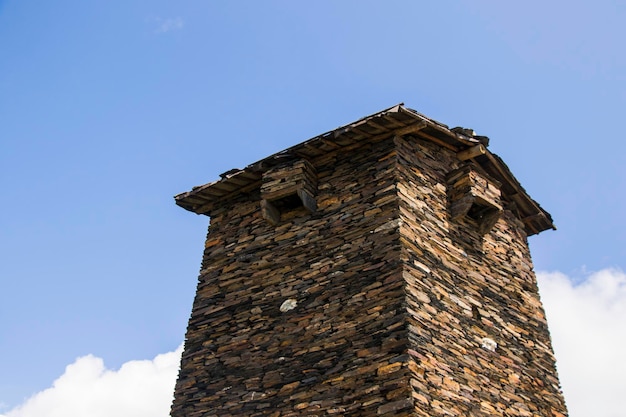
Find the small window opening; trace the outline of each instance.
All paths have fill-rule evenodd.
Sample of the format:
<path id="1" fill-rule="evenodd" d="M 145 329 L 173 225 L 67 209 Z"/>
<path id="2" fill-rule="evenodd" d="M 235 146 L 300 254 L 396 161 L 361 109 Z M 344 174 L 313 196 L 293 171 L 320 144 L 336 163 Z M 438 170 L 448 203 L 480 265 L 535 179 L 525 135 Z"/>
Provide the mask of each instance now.
<path id="1" fill-rule="evenodd" d="M 289 211 L 291 211 L 303 206 L 302 201 L 297 194 L 292 194 L 270 202 L 278 210 L 282 213 Z"/>
<path id="2" fill-rule="evenodd" d="M 479 222 L 481 222 L 485 216 L 497 210 L 491 207 L 473 203 L 468 211 L 467 216 Z"/>
<path id="3" fill-rule="evenodd" d="M 461 168 L 448 175 L 448 190 L 450 202 L 450 211 L 452 219 L 456 221 L 461 221 L 465 219 L 475 224 L 480 234 L 485 234 L 490 231 L 500 217 L 503 211 L 499 186 L 499 183 L 483 174 L 478 172 L 468 165 Z"/>
<path id="4" fill-rule="evenodd" d="M 306 209 L 310 212 L 316 211 L 314 207 L 307 207 L 301 197 L 297 194 L 291 194 L 275 200 L 262 200 L 261 205 L 263 217 L 269 222 L 274 225 L 277 225 L 282 220 L 284 220 L 284 216 L 295 212 L 300 209 Z"/>
<path id="5" fill-rule="evenodd" d="M 275 225 L 279 223 L 285 214 L 294 212 L 303 207 L 310 212 L 316 212 L 316 203 L 315 194 L 317 187 L 317 180 L 314 168 L 308 161 L 302 160 L 297 161 L 270 169 L 263 174 L 261 189 L 261 208 L 263 217 L 270 223 Z"/>

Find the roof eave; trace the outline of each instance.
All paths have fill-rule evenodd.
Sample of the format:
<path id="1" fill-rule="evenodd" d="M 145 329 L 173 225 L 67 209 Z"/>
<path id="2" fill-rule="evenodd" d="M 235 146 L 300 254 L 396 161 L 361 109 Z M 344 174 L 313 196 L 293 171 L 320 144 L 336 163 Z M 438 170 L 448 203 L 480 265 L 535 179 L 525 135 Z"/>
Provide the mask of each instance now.
<path id="1" fill-rule="evenodd" d="M 372 139 L 377 136 L 414 134 L 458 152 L 483 142 L 479 139 L 452 130 L 447 126 L 406 107 L 401 103 L 320 135 L 262 159 L 242 169 L 232 170 L 222 175 L 220 180 L 193 188 L 192 190 L 175 196 L 176 204 L 187 210 L 200 214 L 208 214 L 215 209 L 217 204 L 221 201 L 252 190 L 260 180 L 262 171 L 292 157 L 312 157 L 359 142 Z M 528 235 L 536 234 L 548 229 L 555 229 L 550 214 L 539 206 L 526 192 L 503 161 L 487 149 L 485 155 L 475 160 L 512 191 L 519 203 L 522 218 Z"/>

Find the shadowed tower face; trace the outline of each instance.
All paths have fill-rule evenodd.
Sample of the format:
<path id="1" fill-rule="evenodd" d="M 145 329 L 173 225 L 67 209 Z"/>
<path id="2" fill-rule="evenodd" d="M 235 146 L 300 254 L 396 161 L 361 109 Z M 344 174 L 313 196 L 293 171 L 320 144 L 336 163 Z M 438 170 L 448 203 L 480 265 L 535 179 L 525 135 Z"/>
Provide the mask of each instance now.
<path id="1" fill-rule="evenodd" d="M 550 215 L 528 196 L 503 162 L 486 149 L 489 140 L 466 129 L 451 129 L 400 104 L 300 144 L 176 197 L 177 205 L 211 219 L 171 413 L 172 417 L 340 415 L 365 416 L 567 416 L 560 389 L 545 316 L 538 294 L 526 237 L 554 227 Z"/>

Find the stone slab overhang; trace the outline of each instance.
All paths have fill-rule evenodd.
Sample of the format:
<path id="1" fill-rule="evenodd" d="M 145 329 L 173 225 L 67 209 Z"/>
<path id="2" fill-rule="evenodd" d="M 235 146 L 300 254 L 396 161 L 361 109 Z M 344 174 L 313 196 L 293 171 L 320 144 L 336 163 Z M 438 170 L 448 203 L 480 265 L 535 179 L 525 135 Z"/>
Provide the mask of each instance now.
<path id="1" fill-rule="evenodd" d="M 451 128 L 400 104 L 394 106 L 325 133 L 260 160 L 242 169 L 234 169 L 220 175 L 220 179 L 175 196 L 176 205 L 195 213 L 208 215 L 222 201 L 259 188 L 263 172 L 272 167 L 292 159 L 313 159 L 328 152 L 366 142 L 393 136 L 415 137 L 430 141 L 457 153 L 460 159 L 467 160 L 472 159 L 491 177 L 501 183 L 502 198 L 513 205 L 525 227 L 527 235 L 534 235 L 548 229 L 556 229 L 549 213 L 530 197 L 502 160 L 487 149 L 489 138 L 482 136 L 477 136 L 469 129 Z"/>

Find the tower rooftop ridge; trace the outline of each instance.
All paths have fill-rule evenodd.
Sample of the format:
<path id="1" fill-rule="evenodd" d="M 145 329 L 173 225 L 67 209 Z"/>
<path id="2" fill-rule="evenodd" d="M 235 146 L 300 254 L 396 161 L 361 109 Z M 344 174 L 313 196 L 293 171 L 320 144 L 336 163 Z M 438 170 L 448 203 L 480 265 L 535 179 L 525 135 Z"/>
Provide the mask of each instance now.
<path id="1" fill-rule="evenodd" d="M 472 129 L 458 127 L 450 128 L 445 124 L 441 123 L 399 103 L 393 106 L 319 135 L 255 162 L 242 169 L 232 169 L 220 175 L 219 180 L 195 187 L 174 197 L 177 205 L 191 212 L 208 215 L 218 202 L 250 191 L 258 187 L 264 171 L 287 160 L 298 158 L 312 160 L 327 153 L 367 142 L 392 136 L 414 137 L 429 141 L 455 152 L 461 157 L 474 160 L 488 175 L 502 184 L 503 198 L 514 204 L 519 213 L 528 235 L 537 234 L 545 230 L 556 229 L 550 214 L 539 205 L 525 190 L 501 158 L 487 149 L 489 137 L 476 135 Z"/>

